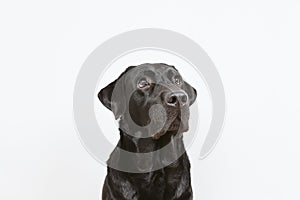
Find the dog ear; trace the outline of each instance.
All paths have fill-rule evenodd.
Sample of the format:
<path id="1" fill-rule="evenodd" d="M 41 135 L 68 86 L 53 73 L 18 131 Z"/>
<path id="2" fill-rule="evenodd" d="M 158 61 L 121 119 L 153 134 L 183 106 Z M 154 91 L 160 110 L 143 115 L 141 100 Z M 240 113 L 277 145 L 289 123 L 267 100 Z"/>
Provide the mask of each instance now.
<path id="1" fill-rule="evenodd" d="M 107 108 L 113 112 L 115 116 L 115 119 L 117 119 L 123 115 L 125 110 L 125 103 L 126 101 L 124 91 L 124 84 L 121 83 L 123 78 L 119 78 L 117 79 L 105 87 L 106 88 L 101 89 L 99 93 L 98 92 L 98 97 L 102 104 Z"/>
<path id="2" fill-rule="evenodd" d="M 189 99 L 189 105 L 191 106 L 195 101 L 197 97 L 197 92 L 195 88 L 194 88 L 186 82 L 184 80 L 183 89 L 187 92 Z"/>
<path id="3" fill-rule="evenodd" d="M 106 86 L 105 88 L 101 89 L 99 93 L 98 92 L 98 97 L 101 102 L 104 106 L 110 110 L 112 110 L 111 105 L 112 105 L 111 103 L 112 93 L 115 86 L 116 79 L 115 81 Z"/>
<path id="4" fill-rule="evenodd" d="M 105 87 L 106 88 L 101 89 L 99 93 L 98 92 L 98 97 L 102 104 L 107 108 L 113 112 L 115 116 L 115 119 L 117 119 L 123 115 L 125 111 L 127 105 L 125 105 L 127 101 L 126 100 L 125 88 L 124 77 L 124 73 L 136 66 L 130 66 L 114 81 Z"/>

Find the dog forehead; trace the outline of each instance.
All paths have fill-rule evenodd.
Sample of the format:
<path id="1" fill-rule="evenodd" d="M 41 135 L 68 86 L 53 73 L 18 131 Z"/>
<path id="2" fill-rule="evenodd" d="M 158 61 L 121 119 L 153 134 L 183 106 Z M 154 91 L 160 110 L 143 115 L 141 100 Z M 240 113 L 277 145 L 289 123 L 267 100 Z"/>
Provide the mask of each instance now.
<path id="1" fill-rule="evenodd" d="M 177 72 L 176 68 L 173 66 L 161 63 L 157 63 L 153 64 L 149 63 L 145 63 L 145 64 L 138 65 L 131 69 L 126 73 L 126 77 L 127 79 L 131 79 L 137 77 L 144 76 L 142 75 L 153 77 L 159 77 L 165 74 L 170 71 Z"/>

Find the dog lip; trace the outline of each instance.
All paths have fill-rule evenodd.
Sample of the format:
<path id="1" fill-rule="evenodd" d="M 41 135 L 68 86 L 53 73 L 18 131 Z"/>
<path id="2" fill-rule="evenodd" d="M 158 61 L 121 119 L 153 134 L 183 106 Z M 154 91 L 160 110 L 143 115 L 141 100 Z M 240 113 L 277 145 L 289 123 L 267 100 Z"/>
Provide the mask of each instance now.
<path id="1" fill-rule="evenodd" d="M 177 130 L 180 128 L 181 122 L 181 118 L 179 114 L 171 124 L 168 129 L 168 131 L 172 131 Z"/>

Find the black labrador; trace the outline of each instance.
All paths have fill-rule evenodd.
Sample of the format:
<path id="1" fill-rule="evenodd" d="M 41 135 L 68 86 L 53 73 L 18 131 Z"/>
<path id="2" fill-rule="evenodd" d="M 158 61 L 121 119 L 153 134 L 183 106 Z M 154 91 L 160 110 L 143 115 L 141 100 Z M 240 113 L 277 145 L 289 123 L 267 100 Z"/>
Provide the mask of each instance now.
<path id="1" fill-rule="evenodd" d="M 119 121 L 120 139 L 115 150 L 111 153 L 108 163 L 107 174 L 103 188 L 102 197 L 103 200 L 189 200 L 193 199 L 190 174 L 190 163 L 184 148 L 182 137 L 182 133 L 188 131 L 189 106 L 193 104 L 197 95 L 196 90 L 183 80 L 176 67 L 160 63 L 150 64 L 146 63 L 141 65 L 128 67 L 116 80 L 104 88 L 98 93 L 98 97 L 105 107 L 111 110 L 115 116 Z M 143 160 L 143 153 L 148 153 L 150 152 L 159 152 L 150 160 Z M 132 158 L 126 158 L 118 148 L 128 152 L 137 153 L 136 157 Z M 159 151 L 168 144 L 172 144 L 167 152 Z M 122 166 L 129 170 L 121 170 L 117 167 L 111 166 Z M 154 105 L 159 105 L 156 110 Z M 156 168 L 154 166 L 164 166 Z M 173 155 L 174 160 L 170 159 Z M 161 111 L 162 107 L 165 112 Z"/>

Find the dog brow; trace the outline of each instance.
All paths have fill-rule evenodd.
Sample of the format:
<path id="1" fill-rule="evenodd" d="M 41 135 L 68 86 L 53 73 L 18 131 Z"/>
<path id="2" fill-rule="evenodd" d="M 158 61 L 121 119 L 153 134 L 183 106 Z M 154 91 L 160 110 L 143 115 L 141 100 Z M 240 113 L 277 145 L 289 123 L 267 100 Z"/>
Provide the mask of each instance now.
<path id="1" fill-rule="evenodd" d="M 170 68 L 165 71 L 167 72 L 165 72 L 168 78 L 171 79 L 171 77 L 177 75 L 181 75 L 178 73 L 179 72 L 174 69 Z"/>
<path id="2" fill-rule="evenodd" d="M 146 71 L 144 71 L 143 74 L 144 75 L 151 77 L 154 77 L 155 75 L 156 74 L 152 71 L 148 70 Z"/>

